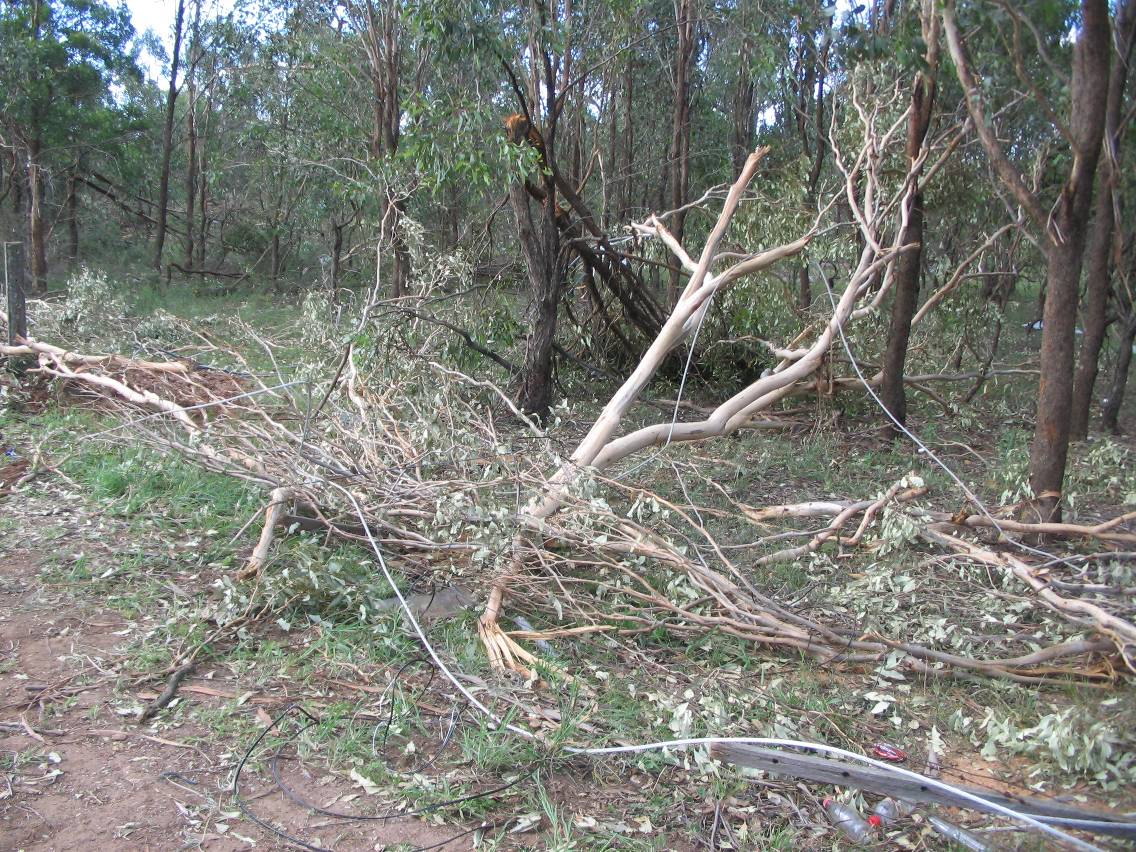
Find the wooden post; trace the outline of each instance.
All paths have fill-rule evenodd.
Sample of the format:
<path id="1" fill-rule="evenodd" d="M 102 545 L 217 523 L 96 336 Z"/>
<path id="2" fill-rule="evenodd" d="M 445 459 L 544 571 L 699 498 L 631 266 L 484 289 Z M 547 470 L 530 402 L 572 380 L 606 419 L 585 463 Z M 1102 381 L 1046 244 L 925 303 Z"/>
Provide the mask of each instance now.
<path id="1" fill-rule="evenodd" d="M 24 285 L 25 270 L 22 243 L 4 244 L 4 269 L 7 294 L 7 309 L 8 322 L 7 343 L 12 346 L 22 343 L 27 335 L 27 324 Z"/>

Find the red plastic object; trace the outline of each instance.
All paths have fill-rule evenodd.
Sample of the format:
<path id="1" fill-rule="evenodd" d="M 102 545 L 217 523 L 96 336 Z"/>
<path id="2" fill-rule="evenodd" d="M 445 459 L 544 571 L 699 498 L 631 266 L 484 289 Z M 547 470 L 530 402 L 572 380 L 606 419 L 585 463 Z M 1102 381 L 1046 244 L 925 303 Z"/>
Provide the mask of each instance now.
<path id="1" fill-rule="evenodd" d="M 907 753 L 903 750 L 895 746 L 884 743 L 875 743 L 872 748 L 872 754 L 879 759 L 892 762 L 901 762 L 907 760 Z"/>

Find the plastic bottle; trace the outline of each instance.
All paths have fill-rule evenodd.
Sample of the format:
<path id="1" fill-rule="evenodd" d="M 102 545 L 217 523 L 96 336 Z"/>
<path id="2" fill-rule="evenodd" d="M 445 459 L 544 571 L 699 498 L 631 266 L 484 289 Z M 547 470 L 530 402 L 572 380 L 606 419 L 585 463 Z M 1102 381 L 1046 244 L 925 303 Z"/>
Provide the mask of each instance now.
<path id="1" fill-rule="evenodd" d="M 887 825 L 911 814 L 916 809 L 914 804 L 905 800 L 888 797 L 877 803 L 872 812 L 872 816 L 877 818 L 879 824 Z M 872 822 L 871 816 L 868 822 Z"/>
<path id="2" fill-rule="evenodd" d="M 964 829 L 938 817 L 931 815 L 928 820 L 932 827 L 940 834 L 963 847 L 974 852 L 989 852 L 990 847 L 980 839 Z"/>
<path id="3" fill-rule="evenodd" d="M 831 823 L 849 838 L 857 842 L 866 843 L 874 840 L 874 831 L 872 826 L 860 816 L 856 810 L 832 798 L 826 798 L 823 802 L 824 809 Z"/>

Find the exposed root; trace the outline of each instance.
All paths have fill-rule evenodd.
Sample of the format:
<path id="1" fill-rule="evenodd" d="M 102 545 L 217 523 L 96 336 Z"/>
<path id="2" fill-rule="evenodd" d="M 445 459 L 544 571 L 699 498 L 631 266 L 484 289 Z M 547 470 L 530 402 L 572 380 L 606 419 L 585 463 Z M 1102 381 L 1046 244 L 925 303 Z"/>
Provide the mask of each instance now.
<path id="1" fill-rule="evenodd" d="M 499 578 L 491 587 L 485 609 L 478 621 L 478 633 L 492 667 L 496 669 L 506 669 L 516 672 L 528 680 L 536 676 L 530 667 L 538 662 L 537 658 L 518 644 L 500 628 L 498 621 L 504 593 L 504 584 Z"/>

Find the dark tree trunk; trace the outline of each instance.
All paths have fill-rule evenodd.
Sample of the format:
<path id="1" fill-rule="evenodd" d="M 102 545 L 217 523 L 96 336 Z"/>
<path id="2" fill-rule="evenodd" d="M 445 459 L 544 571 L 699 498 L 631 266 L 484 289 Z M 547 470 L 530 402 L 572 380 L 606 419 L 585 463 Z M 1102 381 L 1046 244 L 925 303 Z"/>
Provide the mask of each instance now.
<path id="1" fill-rule="evenodd" d="M 1093 182 L 1104 132 L 1109 71 L 1111 30 L 1107 0 L 1081 0 L 1081 22 L 1073 52 L 1068 133 L 1070 149 L 1070 171 L 1055 206 L 1044 205 L 1026 184 L 1003 148 L 984 112 L 983 96 L 966 53 L 951 3 L 941 6 L 947 40 L 975 130 L 1000 181 L 1025 210 L 1043 236 L 1047 266 L 1036 421 L 1030 457 L 1030 483 L 1040 521 L 1051 521 L 1060 519 L 1062 489 L 1069 442 L 1072 395 L 1074 332 L 1087 220 L 1092 206 Z"/>
<path id="2" fill-rule="evenodd" d="M 203 120 L 199 125 L 197 141 L 199 165 L 197 170 L 198 206 L 198 236 L 196 242 L 197 255 L 196 262 L 198 268 L 206 268 L 207 240 L 209 232 L 208 179 L 208 141 L 213 109 L 213 93 L 212 86 L 216 76 L 215 57 L 210 59 L 210 68 L 207 77 L 209 83 L 202 112 Z"/>
<path id="3" fill-rule="evenodd" d="M 677 209 L 686 204 L 689 188 L 690 146 L 690 75 L 694 50 L 695 21 L 693 0 L 680 0 L 676 10 L 678 14 L 674 80 L 675 87 L 671 150 L 670 189 L 670 206 L 675 212 L 670 221 L 671 230 L 678 241 L 682 242 L 686 213 Z M 678 265 L 672 265 L 667 305 L 676 303 L 680 287 L 681 274 Z"/>
<path id="4" fill-rule="evenodd" d="M 831 42 L 827 34 L 821 36 L 821 44 L 806 61 L 810 63 L 798 97 L 797 112 L 797 125 L 804 153 L 811 156 L 810 168 L 803 200 L 804 208 L 810 212 L 816 209 L 823 166 L 828 147 L 825 123 L 825 89 L 827 77 L 827 59 Z M 798 287 L 797 302 L 798 310 L 805 314 L 812 305 L 811 282 L 807 263 L 802 263 L 798 270 Z M 808 127 L 806 110 L 812 105 L 812 128 Z M 810 35 L 810 43 L 816 38 Z"/>
<path id="5" fill-rule="evenodd" d="M 1129 59 L 1133 46 L 1133 36 L 1136 31 L 1136 0 L 1128 0 L 1119 10 L 1116 18 L 1113 42 L 1118 51 L 1109 83 L 1105 123 L 1104 149 L 1100 164 L 1100 177 L 1090 238 L 1086 249 L 1085 292 L 1082 321 L 1084 330 L 1073 391 L 1070 432 L 1073 440 L 1084 439 L 1088 433 L 1093 391 L 1098 371 L 1099 356 L 1106 335 L 1108 298 L 1111 289 L 1110 261 L 1114 227 L 1114 197 L 1118 176 L 1119 151 L 1123 130 L 1121 120 Z"/>
<path id="6" fill-rule="evenodd" d="M 75 169 L 68 171 L 67 182 L 67 199 L 66 203 L 67 209 L 68 235 L 68 258 L 69 264 L 73 269 L 78 262 L 79 255 L 78 193 L 77 180 Z"/>
<path id="7" fill-rule="evenodd" d="M 333 241 L 331 259 L 330 279 L 329 283 L 331 296 L 334 303 L 337 297 L 341 263 L 343 240 L 344 224 L 335 222 L 332 226 L 333 230 Z"/>
<path id="8" fill-rule="evenodd" d="M 166 236 L 169 198 L 169 188 L 176 100 L 178 95 L 177 82 L 185 4 L 184 0 L 178 0 L 176 7 L 173 48 L 163 136 L 162 163 L 160 179 L 154 254 L 152 264 L 154 269 L 161 270 L 164 246 Z"/>
<path id="9" fill-rule="evenodd" d="M 612 72 L 604 76 L 604 85 L 607 96 L 605 100 L 608 127 L 607 154 L 607 171 L 616 169 L 618 142 L 618 112 L 616 108 L 617 93 L 616 88 L 617 75 Z M 605 230 L 611 230 L 619 183 L 612 172 L 605 175 L 601 188 L 603 195 L 602 223 Z"/>
<path id="10" fill-rule="evenodd" d="M 1048 233 L 1046 289 L 1040 360 L 1041 371 L 1036 421 L 1030 459 L 1030 482 L 1043 522 L 1060 519 L 1061 499 L 1070 433 L 1075 329 L 1079 286 L 1085 239 L 1086 223 L 1091 208 L 1093 184 L 1104 128 L 1109 69 L 1111 28 L 1106 0 L 1084 0 L 1082 8 L 1083 24 L 1074 50 L 1070 131 L 1075 155 L 1073 168 L 1053 214 L 1055 228 Z"/>
<path id="11" fill-rule="evenodd" d="M 27 168 L 28 194 L 28 245 L 30 257 L 29 266 L 31 293 L 39 294 L 46 291 L 47 264 L 45 226 L 43 211 L 43 180 L 40 167 L 41 143 L 37 134 L 28 144 L 28 164 Z"/>
<path id="12" fill-rule="evenodd" d="M 904 372 L 912 319 L 917 305 L 921 264 L 924 216 L 922 193 L 916 195 L 903 237 L 903 245 L 918 247 L 906 251 L 896 259 L 893 272 L 895 279 L 893 283 L 894 295 L 892 306 L 888 339 L 883 361 L 880 391 L 881 399 L 892 417 L 901 425 L 906 425 L 906 398 L 904 382 Z M 902 433 L 892 420 L 888 419 L 884 426 L 885 433 L 892 437 L 899 437 Z"/>
<path id="13" fill-rule="evenodd" d="M 24 286 L 26 281 L 23 247 L 21 243 L 8 246 L 0 244 L 0 250 L 5 251 L 5 269 L 7 276 L 6 310 L 8 319 L 7 338 L 8 345 L 19 345 L 28 334 Z"/>
<path id="14" fill-rule="evenodd" d="M 735 180 L 740 175 L 746 159 L 754 146 L 754 110 L 755 88 L 753 75 L 750 68 L 751 50 L 752 46 L 750 38 L 746 36 L 743 40 L 738 62 L 738 76 L 735 88 L 733 108 L 733 122 L 731 146 L 733 173 Z M 744 18 L 741 23 L 744 28 L 745 24 Z"/>
<path id="15" fill-rule="evenodd" d="M 516 219 L 522 251 L 525 257 L 531 294 L 532 329 L 526 345 L 517 403 L 522 411 L 543 419 L 548 413 L 552 394 L 552 373 L 555 335 L 562 267 L 560 255 L 559 234 L 555 213 L 555 193 L 550 183 L 546 188 L 545 200 L 541 202 L 535 220 L 533 216 L 533 205 L 523 186 L 519 182 L 510 189 L 510 199 Z"/>
<path id="16" fill-rule="evenodd" d="M 407 295 L 407 284 L 410 268 L 410 255 L 401 226 L 401 221 L 405 208 L 405 203 L 401 200 L 388 201 L 387 218 L 393 257 L 390 292 L 391 298 L 398 299 Z"/>
<path id="17" fill-rule="evenodd" d="M 881 398 L 892 418 L 884 423 L 885 432 L 894 438 L 902 434 L 899 427 L 906 424 L 906 398 L 904 382 L 904 372 L 912 319 L 917 306 L 924 230 L 923 196 L 921 192 L 916 192 L 902 238 L 902 244 L 907 248 L 896 260 L 893 267 L 893 299 L 888 341 L 883 361 L 881 381 Z M 919 72 L 915 78 L 908 121 L 906 151 L 909 167 L 913 168 L 920 156 L 930 125 L 935 94 L 939 36 L 936 18 L 932 17 L 924 21 L 924 35 L 928 42 L 927 56 L 927 73 Z M 922 169 L 915 169 L 912 179 L 919 181 Z"/>
<path id="18" fill-rule="evenodd" d="M 26 172 L 18 168 L 17 156 L 14 150 L 13 155 L 13 170 L 11 178 L 11 187 L 12 211 L 16 219 L 22 218 L 24 211 L 23 205 L 24 201 L 24 182 L 26 178 Z"/>
<path id="19" fill-rule="evenodd" d="M 193 268 L 195 253 L 195 218 L 197 194 L 197 164 L 196 135 L 193 96 L 191 91 L 189 100 L 190 106 L 187 115 L 187 149 L 188 157 L 186 177 L 186 226 L 184 246 L 184 264 L 187 269 Z"/>
<path id="20" fill-rule="evenodd" d="M 621 196 L 619 211 L 619 221 L 624 222 L 629 219 L 632 205 L 632 195 L 634 159 L 634 121 L 633 98 L 635 67 L 633 51 L 629 51 L 625 72 L 623 97 L 624 101 L 623 116 L 626 123 L 622 140 L 622 167 Z"/>
<path id="21" fill-rule="evenodd" d="M 197 89 L 196 82 L 198 65 L 201 57 L 200 30 L 201 0 L 195 0 L 193 21 L 190 32 L 189 59 L 184 83 L 187 94 L 186 124 L 187 168 L 185 180 L 186 196 L 186 218 L 184 248 L 184 265 L 186 269 L 193 269 L 195 253 L 195 215 L 197 195 L 198 166 L 197 147 Z"/>
<path id="22" fill-rule="evenodd" d="M 1131 306 L 1118 338 L 1118 350 L 1113 372 L 1111 387 L 1107 396 L 1102 402 L 1102 426 L 1114 435 L 1119 433 L 1119 414 L 1125 393 L 1132 356 L 1132 350 L 1136 337 L 1136 313 Z"/>
<path id="23" fill-rule="evenodd" d="M 198 201 L 198 236 L 196 242 L 196 248 L 197 252 L 196 261 L 198 268 L 205 268 L 206 244 L 208 232 L 208 218 L 206 169 L 208 164 L 207 157 L 207 141 L 203 135 L 199 140 L 199 165 L 197 177 Z"/>
<path id="24" fill-rule="evenodd" d="M 381 16 L 371 0 L 367 0 L 364 39 L 364 46 L 368 59 L 372 101 L 372 126 L 370 144 L 370 156 L 375 159 L 393 156 L 397 151 L 400 139 L 401 106 L 400 101 L 400 70 L 401 52 L 398 4 L 385 4 Z M 391 286 L 391 298 L 400 298 L 406 294 L 410 265 L 410 257 L 401 226 L 401 218 L 405 211 L 405 200 L 388 197 L 384 211 L 384 216 L 393 251 L 393 266 Z"/>
<path id="25" fill-rule="evenodd" d="M 282 267 L 281 244 L 279 232 L 274 227 L 270 247 L 270 278 L 273 284 L 273 290 L 279 291 L 279 279 Z"/>

